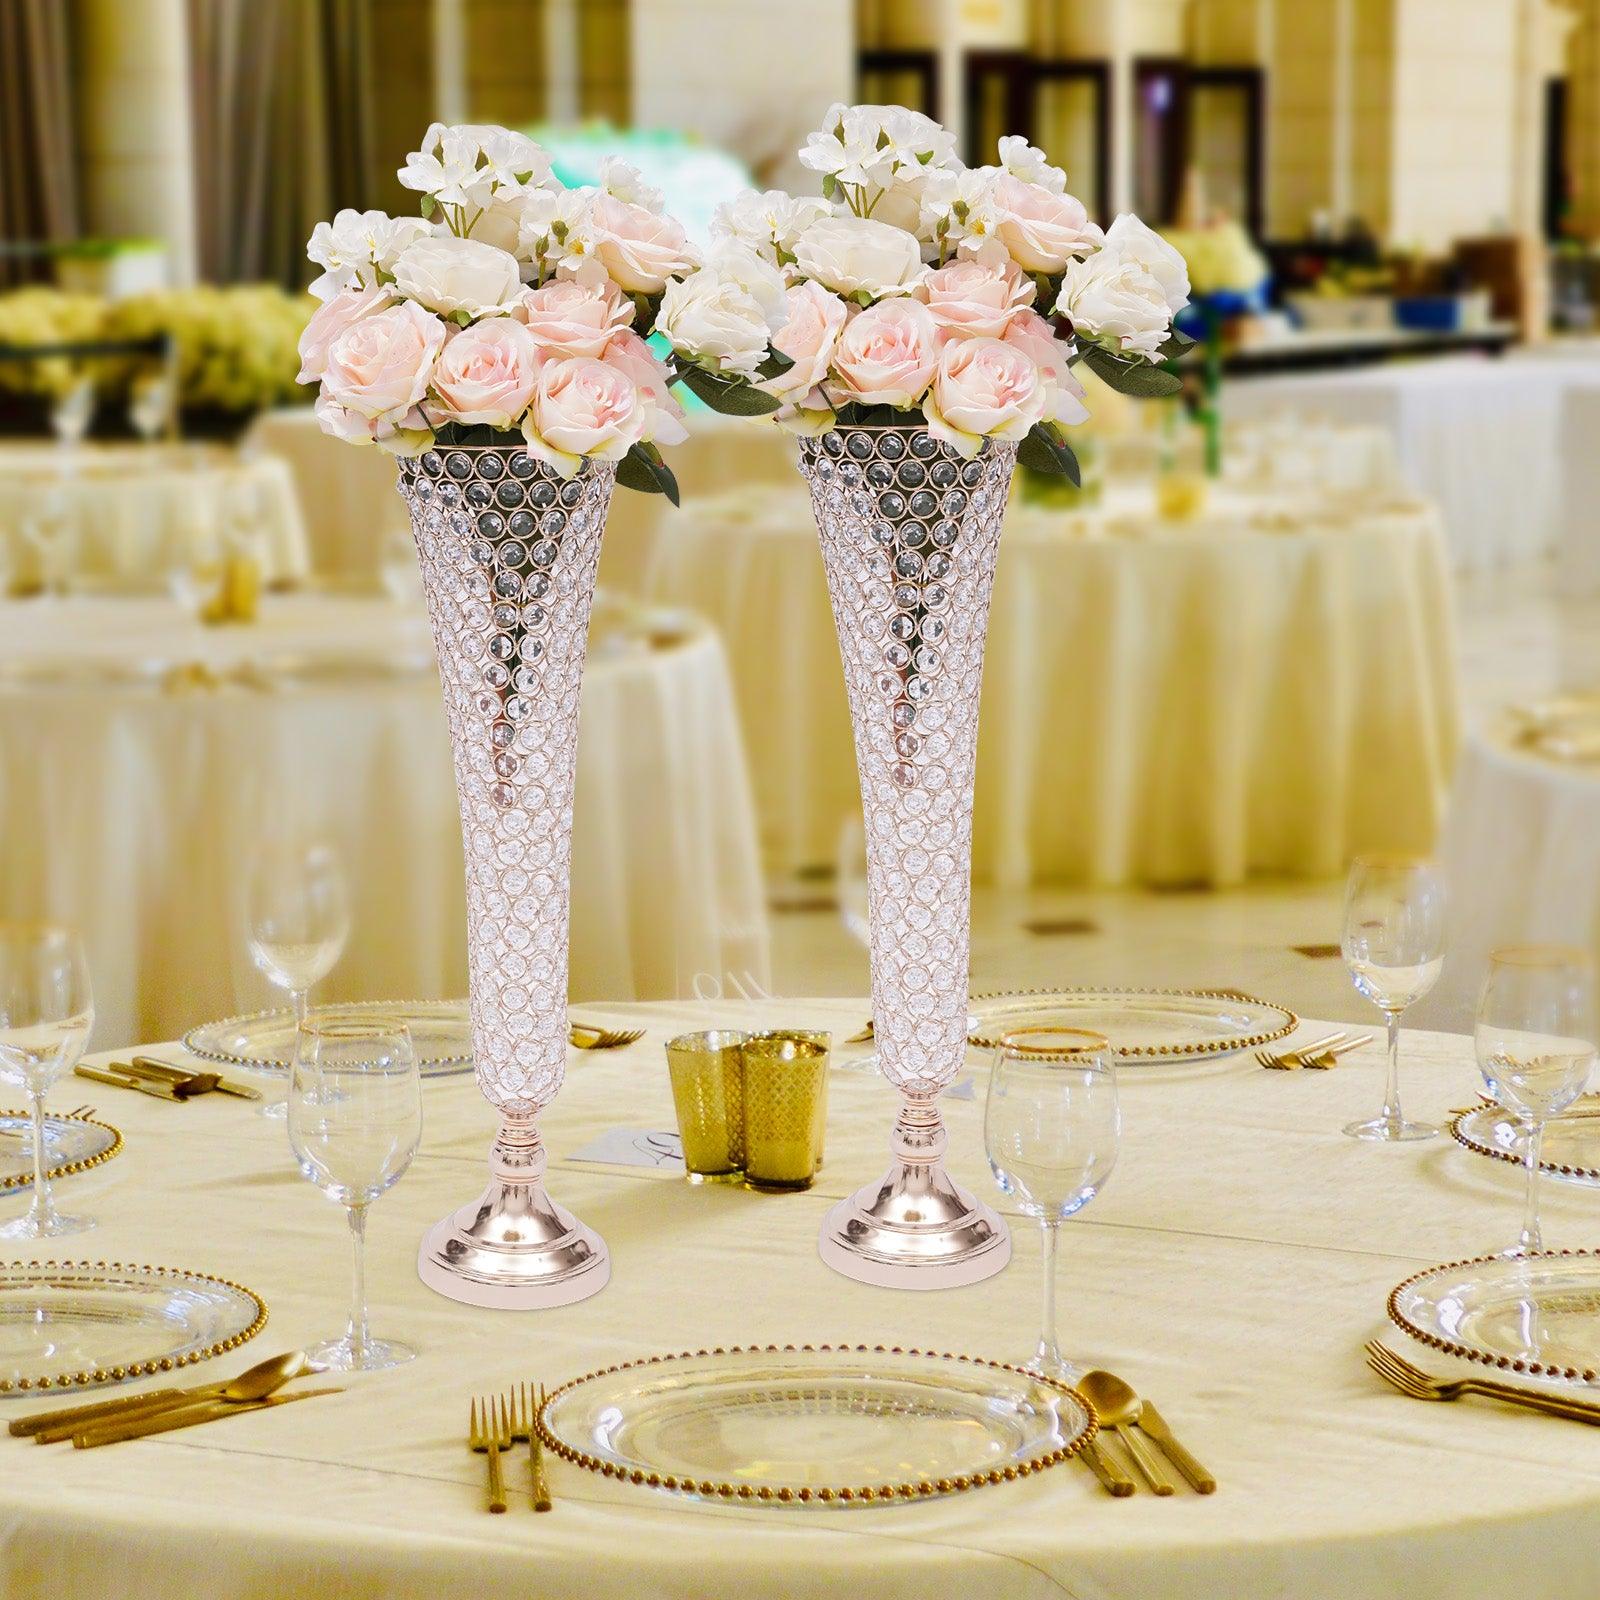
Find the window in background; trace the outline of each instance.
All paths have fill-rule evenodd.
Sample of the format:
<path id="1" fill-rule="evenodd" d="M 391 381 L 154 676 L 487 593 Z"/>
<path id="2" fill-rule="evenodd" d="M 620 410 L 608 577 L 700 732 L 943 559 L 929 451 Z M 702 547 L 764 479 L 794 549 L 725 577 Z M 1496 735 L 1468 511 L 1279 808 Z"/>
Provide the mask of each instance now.
<path id="1" fill-rule="evenodd" d="M 1256 67 L 1192 68 L 1188 80 L 1188 159 L 1201 178 L 1209 203 L 1242 223 L 1258 238 L 1263 230 L 1264 74 Z"/>

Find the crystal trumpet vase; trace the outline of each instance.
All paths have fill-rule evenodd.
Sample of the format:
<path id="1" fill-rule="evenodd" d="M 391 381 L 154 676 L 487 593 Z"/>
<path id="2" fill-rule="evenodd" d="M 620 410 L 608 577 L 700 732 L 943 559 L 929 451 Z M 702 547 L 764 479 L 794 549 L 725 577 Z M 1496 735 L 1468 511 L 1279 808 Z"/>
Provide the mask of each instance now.
<path id="1" fill-rule="evenodd" d="M 966 459 L 919 427 L 844 427 L 800 442 L 800 466 L 810 490 L 848 691 L 866 832 L 873 1013 L 879 1064 L 903 1099 L 892 1137 L 893 1168 L 828 1212 L 818 1244 L 824 1262 L 849 1277 L 875 1284 L 927 1290 L 978 1281 L 1000 1271 L 1010 1258 L 1010 1239 L 1001 1217 L 951 1180 L 942 1164 L 947 1141 L 937 1099 L 961 1071 L 966 1050 L 972 807 L 982 662 L 997 553 L 1016 447 L 990 440 L 974 459 Z"/>
<path id="2" fill-rule="evenodd" d="M 570 841 L 581 679 L 602 534 L 616 473 L 613 464 L 589 461 L 575 477 L 562 480 L 507 433 L 503 445 L 439 448 L 400 464 L 399 488 L 409 507 L 438 661 L 453 755 L 465 857 L 472 1050 L 479 1089 L 501 1116 L 483 1196 L 442 1219 L 424 1237 L 417 1268 L 424 1283 L 452 1299 L 489 1307 L 532 1308 L 565 1304 L 598 1292 L 610 1276 L 607 1251 L 600 1237 L 548 1198 L 542 1181 L 547 1160 L 536 1120 L 562 1086 L 566 1064 Z"/>

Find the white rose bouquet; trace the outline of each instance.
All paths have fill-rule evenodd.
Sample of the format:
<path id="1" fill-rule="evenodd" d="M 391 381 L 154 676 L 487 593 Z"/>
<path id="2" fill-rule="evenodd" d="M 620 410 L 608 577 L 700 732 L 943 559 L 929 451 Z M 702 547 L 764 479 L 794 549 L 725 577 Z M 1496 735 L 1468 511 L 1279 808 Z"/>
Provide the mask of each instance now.
<path id="1" fill-rule="evenodd" d="M 322 302 L 300 337 L 301 382 L 320 384 L 316 415 L 327 433 L 411 456 L 440 443 L 480 443 L 484 430 L 521 432 L 530 453 L 571 477 L 588 457 L 617 461 L 619 485 L 679 497 L 657 446 L 685 438 L 681 408 L 669 390 L 675 374 L 646 345 L 664 301 L 699 263 L 681 225 L 662 211 L 662 198 L 626 163 L 607 161 L 595 188 L 567 189 L 554 177 L 548 155 L 527 136 L 496 126 L 434 124 L 398 174 L 401 184 L 421 194 L 418 219 L 346 210 L 314 230 L 307 254 L 323 271 L 310 290 Z"/>
<path id="2" fill-rule="evenodd" d="M 986 437 L 1019 440 L 1022 464 L 1078 479 L 1076 462 L 1060 429 L 1088 416 L 1072 367 L 1081 360 L 1116 390 L 1141 397 L 1175 393 L 1180 381 L 1160 364 L 1193 342 L 1171 328 L 1174 315 L 1188 303 L 1188 273 L 1178 252 L 1131 214 L 1102 231 L 1065 187 L 1065 175 L 1022 138 L 1000 139 L 997 165 L 968 169 L 955 157 L 953 136 L 929 118 L 900 106 L 834 106 L 800 153 L 800 162 L 822 175 L 822 200 L 749 193 L 719 208 L 712 226 L 716 244 L 699 270 L 667 285 L 655 325 L 670 339 L 677 376 L 713 409 L 739 415 L 770 415 L 797 431 L 819 433 L 839 423 L 918 422 L 966 456 L 976 455 Z"/>

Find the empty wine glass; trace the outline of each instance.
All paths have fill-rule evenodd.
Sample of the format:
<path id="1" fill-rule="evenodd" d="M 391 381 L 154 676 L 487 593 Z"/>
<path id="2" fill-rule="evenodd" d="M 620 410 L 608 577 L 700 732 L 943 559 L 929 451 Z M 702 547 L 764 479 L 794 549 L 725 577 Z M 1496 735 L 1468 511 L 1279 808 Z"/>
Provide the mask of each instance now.
<path id="1" fill-rule="evenodd" d="M 1074 1382 L 1086 1369 L 1067 1360 L 1058 1346 L 1055 1323 L 1055 1283 L 1059 1224 L 1091 1202 L 1104 1184 L 1117 1160 L 1121 1127 L 1114 1054 L 1104 1036 L 1078 1029 L 1031 1027 L 1003 1034 L 993 1065 L 985 1112 L 985 1148 L 999 1188 L 1017 1200 L 1020 1210 L 1040 1221 L 1043 1231 L 1043 1307 L 1041 1336 L 1027 1369 L 1063 1382 Z"/>
<path id="2" fill-rule="evenodd" d="M 405 1173 L 419 1145 L 422 1115 L 420 1078 L 410 1033 L 403 1023 L 334 1011 L 307 1022 L 297 1033 L 288 1112 L 288 1136 L 302 1175 L 331 1199 L 346 1207 L 354 1247 L 351 1312 L 345 1336 L 316 1345 L 306 1353 L 314 1363 L 339 1371 L 371 1371 L 395 1366 L 413 1359 L 416 1353 L 402 1342 L 373 1339 L 369 1334 L 365 1282 L 365 1230 L 368 1207 Z"/>
<path id="3" fill-rule="evenodd" d="M 173 389 L 170 375 L 164 370 L 157 373 L 148 373 L 136 380 L 131 387 L 128 402 L 128 418 L 137 435 L 146 443 L 153 443 L 166 430 L 172 413 Z"/>
<path id="4" fill-rule="evenodd" d="M 1431 990 L 1442 970 L 1445 936 L 1445 887 L 1438 866 L 1424 858 L 1400 855 L 1357 856 L 1351 867 L 1347 885 L 1342 946 L 1356 989 L 1385 1014 L 1388 1036 L 1388 1063 L 1384 1107 L 1378 1117 L 1349 1124 L 1342 1130 L 1352 1137 L 1375 1141 L 1414 1141 L 1434 1137 L 1439 1130 L 1430 1124 L 1408 1121 L 1401 1114 L 1398 1080 L 1399 1023 L 1404 1010 Z"/>
<path id="5" fill-rule="evenodd" d="M 1545 1122 L 1575 1102 L 1587 1083 L 1596 1056 L 1593 961 L 1585 951 L 1559 946 L 1514 946 L 1493 950 L 1478 1005 L 1475 1028 L 1477 1062 L 1491 1095 L 1523 1123 L 1526 1182 L 1524 1218 L 1518 1241 L 1506 1254 L 1521 1254 L 1542 1250 L 1538 1179 Z"/>
<path id="6" fill-rule="evenodd" d="M 25 1215 L 0 1226 L 0 1240 L 31 1240 L 84 1231 L 95 1226 L 93 1219 L 61 1215 L 55 1209 L 46 1170 L 45 1099 L 52 1085 L 78 1063 L 93 1029 L 94 1013 L 87 965 L 79 935 L 69 930 L 45 925 L 0 924 L 0 1082 L 20 1088 L 28 1097 L 31 1115 L 31 1145 L 34 1175 L 30 1208 Z"/>
<path id="7" fill-rule="evenodd" d="M 290 994 L 296 1033 L 306 1025 L 310 990 L 336 966 L 348 939 L 350 918 L 344 877 L 337 857 L 331 847 L 278 837 L 262 845 L 248 885 L 248 946 L 253 963 L 273 985 Z M 285 1115 L 284 1101 L 263 1102 L 262 1114 L 277 1117 Z"/>
<path id="8" fill-rule="evenodd" d="M 51 425 L 56 438 L 65 450 L 70 451 L 80 445 L 92 421 L 96 397 L 93 380 L 86 376 L 81 376 L 71 381 L 69 385 L 56 399 L 51 410 Z"/>

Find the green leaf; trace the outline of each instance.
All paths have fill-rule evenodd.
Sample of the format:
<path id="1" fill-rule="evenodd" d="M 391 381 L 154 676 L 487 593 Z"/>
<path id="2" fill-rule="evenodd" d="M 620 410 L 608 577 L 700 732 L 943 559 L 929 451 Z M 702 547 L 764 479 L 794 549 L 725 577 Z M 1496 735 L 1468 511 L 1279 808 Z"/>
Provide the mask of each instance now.
<path id="1" fill-rule="evenodd" d="M 1160 354 L 1163 360 L 1178 356 L 1195 347 L 1197 341 L 1174 327 L 1170 331 L 1167 339 L 1161 347 Z"/>
<path id="2" fill-rule="evenodd" d="M 682 380 L 708 407 L 721 414 L 735 416 L 756 416 L 767 415 L 780 409 L 781 401 L 743 381 L 720 377 L 694 365 L 682 368 Z"/>
<path id="3" fill-rule="evenodd" d="M 1142 361 L 1127 361 L 1113 355 L 1100 346 L 1087 346 L 1084 351 L 1084 359 L 1091 369 L 1116 391 L 1137 398 L 1156 398 L 1174 395 L 1182 390 L 1182 381 L 1176 374 Z"/>
<path id="4" fill-rule="evenodd" d="M 824 173 L 822 180 L 822 189 L 824 198 L 830 201 L 835 199 L 839 191 L 839 184 L 837 178 L 832 173 Z"/>
<path id="5" fill-rule="evenodd" d="M 449 318 L 462 328 L 469 326 L 472 320 L 472 314 L 464 309 L 459 309 L 449 314 Z"/>
<path id="6" fill-rule="evenodd" d="M 764 379 L 771 379 L 790 369 L 794 364 L 794 360 L 775 348 L 771 348 L 767 356 L 757 368 L 758 375 Z"/>
<path id="7" fill-rule="evenodd" d="M 435 196 L 428 194 L 422 194 L 420 201 L 420 211 L 423 218 L 430 218 L 436 208 Z"/>
<path id="8" fill-rule="evenodd" d="M 659 451 L 652 445 L 642 441 L 635 444 L 618 464 L 617 483 L 621 486 L 641 492 L 664 494 L 675 507 L 681 505 L 679 489 L 674 475 L 666 465 Z"/>
<path id="9" fill-rule="evenodd" d="M 1074 452 L 1051 426 L 1042 422 L 1034 425 L 1019 447 L 1017 462 L 1030 470 L 1046 474 L 1064 476 L 1076 487 L 1081 487 L 1081 472 Z"/>

